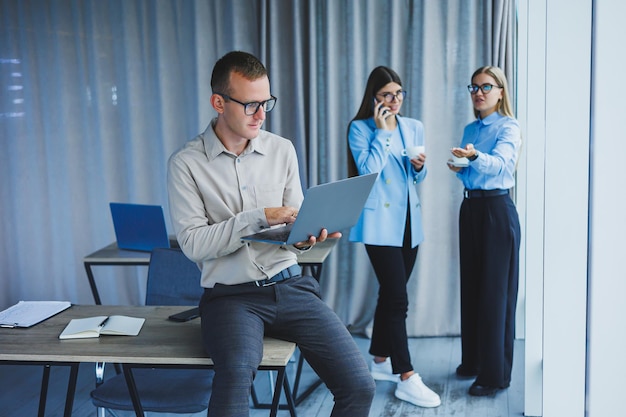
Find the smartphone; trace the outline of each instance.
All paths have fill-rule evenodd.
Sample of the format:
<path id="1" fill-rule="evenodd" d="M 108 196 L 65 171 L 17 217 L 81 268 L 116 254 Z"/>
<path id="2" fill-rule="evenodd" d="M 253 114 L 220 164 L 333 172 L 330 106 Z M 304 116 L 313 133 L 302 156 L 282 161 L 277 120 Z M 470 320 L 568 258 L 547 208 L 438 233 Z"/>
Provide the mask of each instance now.
<path id="1" fill-rule="evenodd" d="M 180 322 L 184 322 L 189 321 L 198 317 L 199 317 L 199 309 L 200 308 L 197 307 L 175 314 L 169 316 L 168 319 L 173 321 Z"/>

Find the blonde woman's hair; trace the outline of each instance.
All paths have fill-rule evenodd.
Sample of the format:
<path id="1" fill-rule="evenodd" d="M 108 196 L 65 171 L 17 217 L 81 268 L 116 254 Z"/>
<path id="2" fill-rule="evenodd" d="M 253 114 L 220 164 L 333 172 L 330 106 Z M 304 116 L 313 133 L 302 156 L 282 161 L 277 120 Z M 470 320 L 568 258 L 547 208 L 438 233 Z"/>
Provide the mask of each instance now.
<path id="1" fill-rule="evenodd" d="M 514 118 L 515 117 L 512 109 L 508 84 L 504 72 L 499 67 L 491 66 L 484 66 L 478 69 L 472 74 L 471 81 L 479 74 L 486 74 L 494 78 L 498 86 L 502 88 L 502 99 L 498 102 L 497 111 L 502 115 Z M 474 113 L 475 117 L 479 117 L 479 112 L 474 108 Z"/>

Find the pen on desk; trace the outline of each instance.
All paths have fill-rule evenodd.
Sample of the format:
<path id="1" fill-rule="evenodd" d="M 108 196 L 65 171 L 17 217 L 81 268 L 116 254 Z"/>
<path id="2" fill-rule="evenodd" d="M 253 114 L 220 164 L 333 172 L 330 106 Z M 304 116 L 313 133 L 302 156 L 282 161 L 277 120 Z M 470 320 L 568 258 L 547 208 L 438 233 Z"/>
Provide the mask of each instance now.
<path id="1" fill-rule="evenodd" d="M 99 327 L 104 327 L 107 322 L 109 318 L 110 317 L 106 317 L 100 324 Z"/>

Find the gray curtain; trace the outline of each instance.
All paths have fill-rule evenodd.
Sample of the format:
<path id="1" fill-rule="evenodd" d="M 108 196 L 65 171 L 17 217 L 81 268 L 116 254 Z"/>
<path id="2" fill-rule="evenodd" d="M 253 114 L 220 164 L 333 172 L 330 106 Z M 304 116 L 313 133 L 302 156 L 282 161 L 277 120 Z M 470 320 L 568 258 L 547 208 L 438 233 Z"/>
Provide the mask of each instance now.
<path id="1" fill-rule="evenodd" d="M 292 139 L 298 150 L 304 187 L 346 177 L 346 127 L 357 110 L 369 72 L 377 65 L 391 66 L 399 73 L 408 92 L 402 114 L 424 121 L 429 173 L 420 190 L 424 211 L 426 241 L 422 244 L 410 284 L 409 335 L 457 335 L 459 327 L 457 219 L 462 187 L 445 166 L 450 147 L 459 143 L 463 126 L 473 118 L 466 86 L 474 69 L 485 64 L 501 65 L 514 83 L 515 0 L 342 0 L 216 0 L 212 1 L 140 0 L 79 1 L 5 0 L 0 2 L 0 222 L 0 309 L 22 300 L 67 300 L 83 304 L 93 303 L 82 262 L 83 256 L 116 240 L 107 203 L 115 201 L 163 205 L 169 225 L 165 179 L 167 157 L 205 127 L 214 114 L 209 102 L 211 69 L 216 59 L 233 48 L 259 55 L 269 69 L 273 94 L 279 98 L 277 107 L 269 116 L 265 128 Z M 377 284 L 363 247 L 343 239 L 324 265 L 322 278 L 323 296 L 354 332 L 366 332 L 376 303 Z M 104 304 L 140 304 L 144 300 L 146 269 L 142 267 L 95 267 L 96 279 Z"/>

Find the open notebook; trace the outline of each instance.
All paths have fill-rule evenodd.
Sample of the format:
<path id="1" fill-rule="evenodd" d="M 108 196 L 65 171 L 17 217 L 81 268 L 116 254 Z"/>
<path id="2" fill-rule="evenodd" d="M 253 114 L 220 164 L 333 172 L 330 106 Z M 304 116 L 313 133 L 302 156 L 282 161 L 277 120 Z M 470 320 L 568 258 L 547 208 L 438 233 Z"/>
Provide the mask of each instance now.
<path id="1" fill-rule="evenodd" d="M 134 336 L 138 335 L 146 319 L 119 315 L 113 315 L 111 316 L 99 316 L 84 318 L 72 319 L 65 328 L 58 338 L 62 339 L 93 338 L 103 335 Z"/>

